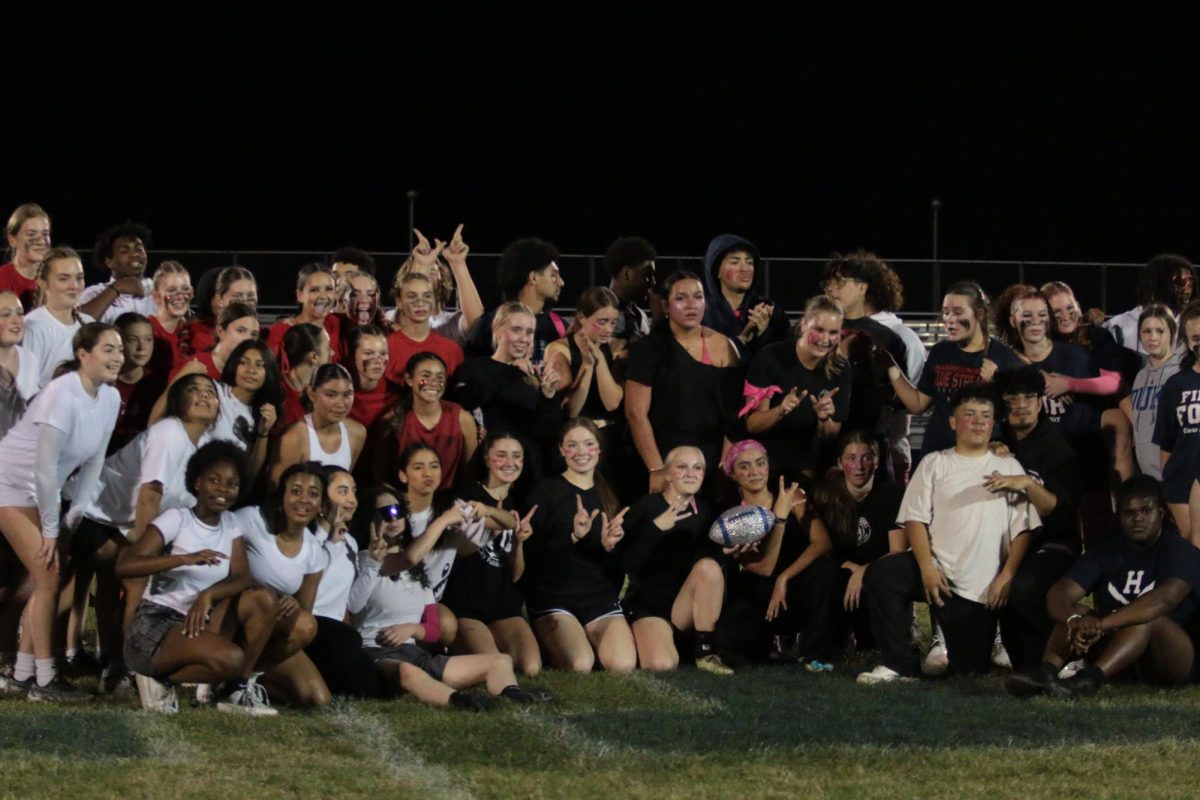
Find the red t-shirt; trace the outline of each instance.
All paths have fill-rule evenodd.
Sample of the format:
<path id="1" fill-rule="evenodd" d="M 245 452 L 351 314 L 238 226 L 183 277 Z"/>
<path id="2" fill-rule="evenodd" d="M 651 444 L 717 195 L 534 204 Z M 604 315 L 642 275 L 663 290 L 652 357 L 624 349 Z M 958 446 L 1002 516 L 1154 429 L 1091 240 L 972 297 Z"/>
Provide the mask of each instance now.
<path id="1" fill-rule="evenodd" d="M 197 353 L 210 350 L 216 345 L 215 328 L 213 322 L 198 319 L 194 319 L 187 322 L 176 331 L 179 342 L 180 352 L 185 356 L 189 357 Z"/>
<path id="2" fill-rule="evenodd" d="M 37 288 L 36 279 L 28 279 L 19 273 L 12 261 L 0 267 L 0 291 L 13 291 L 21 301 L 24 310 L 27 314 L 36 307 L 35 301 Z"/>
<path id="3" fill-rule="evenodd" d="M 439 356 L 446 364 L 448 386 L 458 367 L 463 363 L 464 358 L 462 348 L 452 340 L 431 331 L 424 341 L 415 341 L 402 331 L 394 330 L 388 335 L 389 359 L 386 376 L 395 383 L 403 384 L 406 366 L 410 358 L 420 352 L 429 351 Z"/>
<path id="4" fill-rule="evenodd" d="M 175 333 L 167 331 L 155 316 L 149 316 L 154 338 L 154 351 L 148 367 L 158 374 L 171 374 L 185 359 L 181 349 L 180 336 L 183 326 L 179 326 Z"/>
<path id="5" fill-rule="evenodd" d="M 330 313 L 324 318 L 323 325 L 330 338 L 330 363 L 340 363 L 343 358 L 343 346 L 341 328 L 341 320 L 338 315 Z M 278 320 L 270 327 L 267 342 L 268 346 L 283 367 L 283 338 L 295 322 L 291 318 Z"/>
<path id="6" fill-rule="evenodd" d="M 308 412 L 300 402 L 303 391 L 294 389 L 285 379 L 282 384 L 283 395 L 282 414 L 274 430 L 281 433 L 295 422 L 303 418 Z"/>
<path id="7" fill-rule="evenodd" d="M 395 407 L 402 389 L 383 377 L 378 383 L 375 388 L 369 391 L 359 389 L 355 390 L 353 406 L 349 414 L 350 418 L 359 422 L 369 431 L 384 413 Z"/>
<path id="8" fill-rule="evenodd" d="M 441 465 L 443 478 L 439 489 L 448 489 L 453 487 L 463 462 L 464 446 L 463 434 L 460 423 L 460 415 L 462 407 L 453 402 L 441 400 L 442 413 L 440 419 L 432 429 L 425 428 L 418 418 L 416 413 L 410 410 L 405 416 L 402 427 L 396 432 L 397 446 L 397 453 L 401 453 L 412 444 L 420 443 L 433 449 L 438 455 Z"/>

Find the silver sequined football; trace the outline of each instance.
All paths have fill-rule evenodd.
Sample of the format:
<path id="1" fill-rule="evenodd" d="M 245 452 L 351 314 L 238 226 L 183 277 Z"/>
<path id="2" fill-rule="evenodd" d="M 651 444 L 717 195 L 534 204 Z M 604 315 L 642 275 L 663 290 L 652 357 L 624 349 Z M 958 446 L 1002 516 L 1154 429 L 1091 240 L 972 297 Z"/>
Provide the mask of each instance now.
<path id="1" fill-rule="evenodd" d="M 759 506 L 742 504 L 724 512 L 715 520 L 710 529 L 709 536 L 712 541 L 725 547 L 755 543 L 764 538 L 774 525 L 777 517 L 771 512 Z"/>

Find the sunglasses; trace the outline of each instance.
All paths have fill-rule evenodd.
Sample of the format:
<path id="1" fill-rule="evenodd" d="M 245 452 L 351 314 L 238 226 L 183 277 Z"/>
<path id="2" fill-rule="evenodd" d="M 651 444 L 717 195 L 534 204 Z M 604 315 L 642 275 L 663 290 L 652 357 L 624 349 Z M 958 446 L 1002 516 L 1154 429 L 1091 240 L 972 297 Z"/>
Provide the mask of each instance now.
<path id="1" fill-rule="evenodd" d="M 400 506 L 396 504 L 386 506 L 375 509 L 375 516 L 377 520 L 384 523 L 397 521 L 403 517 L 404 513 Z"/>

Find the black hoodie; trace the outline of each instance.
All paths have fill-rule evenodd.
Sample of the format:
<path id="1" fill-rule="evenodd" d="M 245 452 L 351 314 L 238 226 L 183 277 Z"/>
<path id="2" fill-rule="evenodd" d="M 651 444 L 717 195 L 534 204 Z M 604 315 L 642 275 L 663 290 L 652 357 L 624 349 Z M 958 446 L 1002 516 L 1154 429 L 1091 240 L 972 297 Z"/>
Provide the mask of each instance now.
<path id="1" fill-rule="evenodd" d="M 705 257 L 706 311 L 703 321 L 705 325 L 734 340 L 744 330 L 750 310 L 760 303 L 768 301 L 755 289 L 761 282 L 763 271 L 758 250 L 750 241 L 732 234 L 723 234 L 716 237 L 709 243 Z M 746 294 L 740 308 L 733 309 L 722 293 L 719 275 L 720 264 L 725 255 L 736 250 L 748 252 L 753 258 L 755 266 L 754 284 Z M 747 360 L 764 345 L 787 339 L 790 327 L 785 311 L 780 305 L 775 305 L 765 332 L 753 338 L 746 344 L 735 342 L 743 352 L 743 359 Z"/>

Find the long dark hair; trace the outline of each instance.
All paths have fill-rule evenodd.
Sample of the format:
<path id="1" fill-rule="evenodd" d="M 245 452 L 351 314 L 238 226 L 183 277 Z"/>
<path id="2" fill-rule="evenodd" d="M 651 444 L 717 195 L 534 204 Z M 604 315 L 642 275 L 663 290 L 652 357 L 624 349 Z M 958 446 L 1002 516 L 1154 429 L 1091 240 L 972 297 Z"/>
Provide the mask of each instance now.
<path id="1" fill-rule="evenodd" d="M 663 366 L 668 368 L 674 365 L 676 355 L 675 338 L 670 327 L 669 311 L 664 316 L 653 324 L 649 335 L 657 338 L 661 344 L 661 353 L 660 362 Z M 666 277 L 659 285 L 656 291 L 664 299 L 664 303 L 669 306 L 669 297 L 674 285 L 685 280 L 694 280 L 698 282 L 702 290 L 707 294 L 704 280 L 696 274 L 687 270 L 677 270 Z"/>
<path id="2" fill-rule="evenodd" d="M 602 474 L 596 469 L 593 474 L 594 485 L 601 504 L 601 509 L 610 519 L 616 514 L 620 507 L 619 501 L 616 494 Z M 603 445 L 603 439 L 599 429 L 593 421 L 586 417 L 577 417 L 568 420 L 560 429 L 557 440 L 560 446 L 568 433 L 576 428 L 584 428 L 596 438 L 598 444 Z"/>
<path id="3" fill-rule="evenodd" d="M 81 325 L 72 338 L 72 358 L 61 363 L 54 371 L 55 378 L 70 372 L 78 371 L 82 365 L 77 351 L 82 350 L 90 353 L 98 344 L 101 336 L 108 331 L 113 331 L 119 335 L 119 331 L 112 325 L 101 322 L 91 322 Z"/>
<path id="4" fill-rule="evenodd" d="M 282 376 L 277 362 L 269 347 L 265 342 L 259 339 L 249 339 L 239 344 L 230 355 L 222 372 L 221 381 L 231 387 L 236 387 L 236 375 L 241 359 L 250 351 L 256 351 L 262 356 L 264 369 L 264 383 L 254 394 L 249 405 L 251 409 L 256 427 L 261 418 L 260 407 L 265 402 L 275 407 L 277 418 L 283 415 L 283 403 Z"/>
<path id="5" fill-rule="evenodd" d="M 852 496 L 847 488 L 844 471 L 838 466 L 834 466 L 826 474 L 814 494 L 814 506 L 818 516 L 825 522 L 834 544 L 842 548 L 851 548 L 856 545 L 859 501 Z M 842 435 L 838 440 L 836 450 L 839 460 L 847 447 L 853 444 L 867 444 L 879 459 L 879 444 L 867 431 L 855 430 Z"/>

